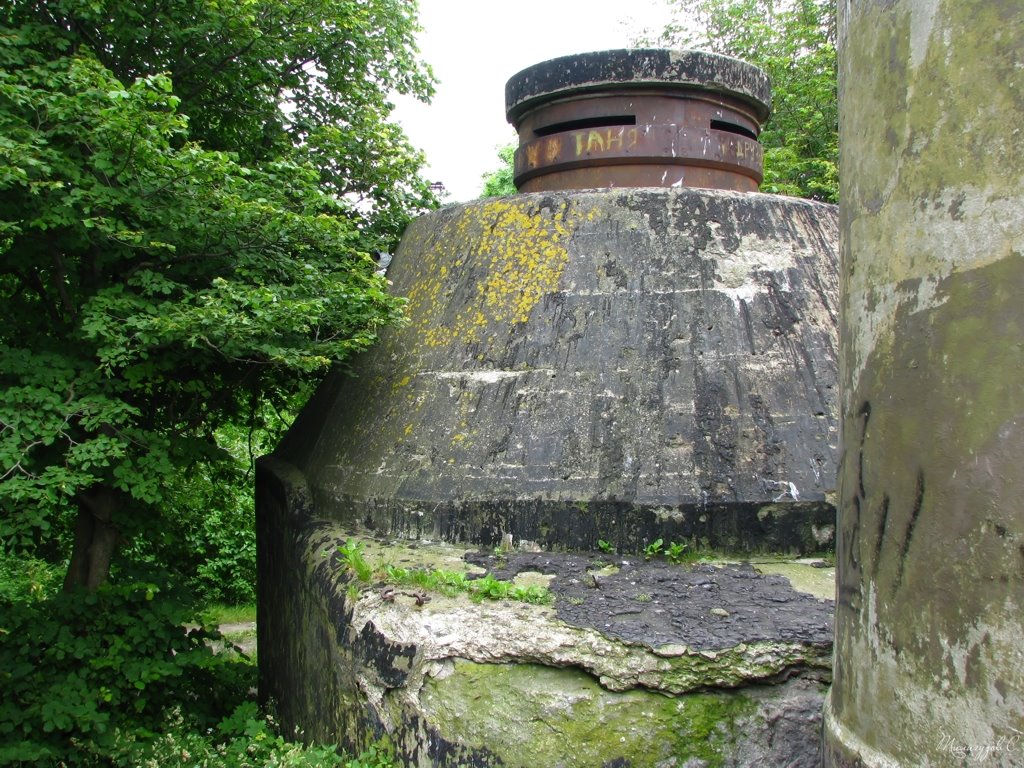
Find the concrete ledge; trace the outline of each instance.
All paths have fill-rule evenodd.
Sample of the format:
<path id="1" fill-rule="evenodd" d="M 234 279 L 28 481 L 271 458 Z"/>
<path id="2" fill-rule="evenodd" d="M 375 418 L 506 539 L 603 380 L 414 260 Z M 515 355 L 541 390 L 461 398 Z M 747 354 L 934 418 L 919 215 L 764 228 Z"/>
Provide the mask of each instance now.
<path id="1" fill-rule="evenodd" d="M 260 466 L 260 528 L 277 527 L 274 538 L 261 537 L 261 613 L 259 645 L 263 697 L 275 699 L 283 725 L 317 739 L 356 748 L 382 736 L 393 743 L 406 766 L 545 766 L 817 765 L 821 706 L 831 667 L 832 601 L 794 588 L 784 576 L 758 573 L 750 564 L 682 565 L 595 553 L 483 553 L 441 543 L 378 540 L 355 528 L 303 515 L 305 489 L 289 466 L 266 459 Z M 357 580 L 337 549 L 351 539 L 363 543 L 362 555 L 379 576 L 384 565 L 463 572 L 548 582 L 554 604 L 535 605 L 509 600 L 474 602 L 464 595 L 453 596 Z M 791 567 L 821 572 L 806 561 Z M 297 514 L 273 498 L 297 504 Z"/>

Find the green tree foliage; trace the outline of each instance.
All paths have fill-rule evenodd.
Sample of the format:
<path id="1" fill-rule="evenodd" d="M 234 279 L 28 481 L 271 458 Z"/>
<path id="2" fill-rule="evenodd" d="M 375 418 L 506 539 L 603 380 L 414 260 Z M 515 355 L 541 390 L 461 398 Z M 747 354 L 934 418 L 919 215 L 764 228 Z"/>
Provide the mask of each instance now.
<path id="1" fill-rule="evenodd" d="M 253 455 L 270 453 L 278 430 L 258 430 L 253 434 L 254 444 L 249 444 L 248 434 L 236 425 L 228 424 L 219 428 L 215 436 L 218 444 L 228 455 L 223 461 L 197 463 L 189 472 L 180 474 L 166 490 L 163 502 L 174 514 L 162 516 L 160 530 L 153 535 L 131 537 L 122 547 L 120 572 L 138 579 L 150 579 L 182 586 L 202 604 L 253 605 L 256 599 L 256 548 L 254 518 Z"/>
<path id="2" fill-rule="evenodd" d="M 498 149 L 497 153 L 501 163 L 500 167 L 483 175 L 484 186 L 480 197 L 484 198 L 506 196 L 516 194 L 517 190 L 513 182 L 513 167 L 516 144 L 510 144 Z"/>
<path id="3" fill-rule="evenodd" d="M 262 768 L 266 766 L 290 766 L 294 768 L 392 768 L 394 763 L 387 745 L 368 745 L 358 758 L 344 758 L 331 746 L 305 746 L 287 741 L 278 732 L 273 718 L 260 712 L 249 692 L 256 682 L 256 664 L 240 654 L 222 649 L 226 642 L 213 627 L 193 624 L 179 601 L 160 599 L 154 584 L 106 585 L 84 596 L 23 588 L 28 584 L 39 587 L 38 575 L 6 572 L 6 560 L 0 561 L 0 732 L 0 766 L 77 766 L 189 768 Z"/>
<path id="4" fill-rule="evenodd" d="M 678 20 L 667 27 L 657 43 L 664 46 L 708 50 L 737 57 L 764 69 L 772 81 L 773 112 L 759 139 L 765 150 L 765 174 L 762 191 L 838 202 L 838 123 L 835 0 L 671 0 Z"/>
<path id="5" fill-rule="evenodd" d="M 118 543 L 172 528 L 171 491 L 179 476 L 227 457 L 215 435 L 225 425 L 261 426 L 268 404 L 280 406 L 309 377 L 372 343 L 378 327 L 401 319 L 402 301 L 389 296 L 368 252 L 389 247 L 411 215 L 436 203 L 418 173 L 422 160 L 388 118 L 391 90 L 429 97 L 431 74 L 414 58 L 415 5 L 401 0 L 175 0 L 11 0 L 0 9 L 0 387 L 0 537 L 5 545 L 58 559 L 72 545 L 66 585 L 94 589 L 107 578 Z"/>
<path id="6" fill-rule="evenodd" d="M 139 584 L 128 587 L 104 587 L 82 599 L 65 593 L 45 602 L 3 601 L 5 631 L 0 639 L 0 764 L 56 765 L 82 763 L 116 749 L 120 731 L 126 728 L 156 733 L 161 729 L 168 704 L 193 700 L 189 715 L 200 729 L 217 724 L 217 714 L 244 701 L 244 681 L 230 676 L 242 668 L 233 666 L 228 656 L 214 654 L 208 641 L 218 636 L 211 628 L 183 629 L 186 616 L 175 603 L 154 599 L 156 586 Z M 200 689 L 205 693 L 199 698 L 192 694 Z"/>

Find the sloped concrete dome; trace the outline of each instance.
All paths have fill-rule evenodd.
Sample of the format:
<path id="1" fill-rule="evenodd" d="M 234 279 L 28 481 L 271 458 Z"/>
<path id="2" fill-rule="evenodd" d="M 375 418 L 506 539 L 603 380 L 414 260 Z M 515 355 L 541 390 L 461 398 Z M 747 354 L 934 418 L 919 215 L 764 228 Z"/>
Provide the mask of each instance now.
<path id="1" fill-rule="evenodd" d="M 407 325 L 384 333 L 378 346 L 354 362 L 352 373 L 330 374 L 275 453 L 275 458 L 295 467 L 309 486 L 317 517 L 357 522 L 381 533 L 493 545 L 507 536 L 552 549 L 593 548 L 601 538 L 629 552 L 658 537 L 699 539 L 720 547 L 813 550 L 831 544 L 836 456 L 836 208 L 772 195 L 706 190 L 634 189 L 538 193 L 444 208 L 412 222 L 389 269 L 395 293 L 409 297 Z"/>

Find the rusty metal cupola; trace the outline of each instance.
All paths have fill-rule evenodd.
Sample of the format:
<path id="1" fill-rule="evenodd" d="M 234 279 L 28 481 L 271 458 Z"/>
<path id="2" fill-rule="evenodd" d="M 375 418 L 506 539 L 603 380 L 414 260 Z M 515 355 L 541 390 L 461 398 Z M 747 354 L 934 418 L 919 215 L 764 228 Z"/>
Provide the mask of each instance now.
<path id="1" fill-rule="evenodd" d="M 506 84 L 506 117 L 520 135 L 514 163 L 514 183 L 520 192 L 616 187 L 693 187 L 755 192 L 762 179 L 763 151 L 756 139 L 771 110 L 768 75 L 755 66 L 727 56 L 698 51 L 622 49 L 567 56 L 540 63 L 518 72 Z"/>

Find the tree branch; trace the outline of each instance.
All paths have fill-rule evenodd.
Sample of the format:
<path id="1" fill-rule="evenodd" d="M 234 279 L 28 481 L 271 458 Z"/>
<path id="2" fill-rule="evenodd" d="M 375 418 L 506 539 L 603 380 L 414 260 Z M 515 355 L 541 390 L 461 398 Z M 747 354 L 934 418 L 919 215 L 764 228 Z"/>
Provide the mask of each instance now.
<path id="1" fill-rule="evenodd" d="M 75 307 L 67 290 L 66 282 L 67 276 L 64 261 L 60 252 L 55 246 L 51 244 L 49 249 L 55 272 L 54 279 L 57 291 L 66 315 L 67 315 L 73 323 L 78 317 L 77 307 Z"/>

